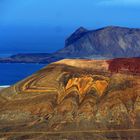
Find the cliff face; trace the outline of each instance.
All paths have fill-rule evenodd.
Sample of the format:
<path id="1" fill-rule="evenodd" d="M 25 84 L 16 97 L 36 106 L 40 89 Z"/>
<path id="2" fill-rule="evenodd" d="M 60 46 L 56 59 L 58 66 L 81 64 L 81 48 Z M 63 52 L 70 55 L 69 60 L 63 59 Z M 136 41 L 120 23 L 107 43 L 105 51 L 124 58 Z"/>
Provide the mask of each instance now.
<path id="1" fill-rule="evenodd" d="M 23 132 L 22 136 L 25 135 L 30 138 L 35 138 L 35 134 L 29 132 L 39 132 L 37 131 L 45 132 L 40 138 L 46 134 L 48 138 L 60 139 L 64 138 L 71 139 L 88 139 L 110 139 L 114 140 L 122 138 L 131 138 L 139 140 L 140 120 L 140 58 L 132 58 L 130 59 L 97 60 L 73 60 L 69 59 L 56 62 L 49 65 L 33 75 L 11 87 L 1 91 L 0 102 L 0 132 L 4 133 L 14 131 Z M 15 134 L 10 133 L 7 137 L 11 137 Z M 16 137 L 22 138 L 20 134 Z M 98 136 L 94 134 L 98 132 Z M 25 134 L 28 130 L 28 134 Z"/>
<path id="2" fill-rule="evenodd" d="M 108 27 L 96 30 L 93 30 L 89 31 L 83 28 L 80 28 L 67 39 L 66 42 L 65 48 L 60 51 L 58 51 L 58 55 L 60 52 L 60 54 L 65 56 L 67 55 L 70 57 L 84 57 L 93 58 L 97 56 L 100 58 L 101 57 L 113 58 L 120 57 L 136 57 L 140 56 L 140 29 L 134 29 L 118 27 L 112 26 L 110 26 Z"/>

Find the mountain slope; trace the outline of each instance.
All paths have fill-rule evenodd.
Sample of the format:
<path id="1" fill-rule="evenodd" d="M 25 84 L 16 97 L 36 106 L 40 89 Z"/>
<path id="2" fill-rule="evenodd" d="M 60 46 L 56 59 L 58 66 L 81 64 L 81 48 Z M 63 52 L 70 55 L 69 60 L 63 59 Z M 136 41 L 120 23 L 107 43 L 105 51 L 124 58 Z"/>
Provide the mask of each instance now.
<path id="1" fill-rule="evenodd" d="M 49 140 L 58 139 L 89 139 L 106 140 L 113 139 L 111 140 L 130 139 L 128 138 L 139 140 L 140 133 L 140 58 L 130 58 L 128 59 L 101 60 L 82 60 L 78 59 L 76 60 L 72 59 L 62 60 L 51 64 L 29 77 L 18 83 L 0 92 L 0 134 L 3 134 L 1 138 L 26 139 L 51 139 Z"/>
<path id="2" fill-rule="evenodd" d="M 86 58 L 97 59 L 109 58 L 130 57 L 139 57 L 140 55 L 140 29 L 126 28 L 113 26 L 109 26 L 109 27 L 102 28 L 97 30 L 88 30 L 82 27 L 81 27 L 74 32 L 65 42 L 65 47 L 62 49 L 57 51 L 57 52 L 50 54 L 43 54 L 42 56 L 37 54 L 32 56 L 32 54 L 28 55 L 29 54 L 22 54 L 14 56 L 12 56 L 9 58 L 0 59 L 0 62 L 11 62 L 15 63 L 16 62 L 21 63 L 19 62 L 31 63 L 29 62 L 36 63 L 48 63 L 52 62 L 66 58 Z"/>
<path id="3" fill-rule="evenodd" d="M 140 29 L 134 29 L 118 27 L 113 26 L 109 26 L 101 29 L 96 30 L 88 31 L 85 29 L 81 30 L 81 28 L 79 29 L 66 40 L 66 43 L 65 48 L 57 52 L 60 56 L 60 54 L 65 57 L 66 57 L 67 54 L 70 57 L 89 57 L 94 58 L 94 54 L 95 55 L 103 57 L 110 57 L 114 58 L 119 57 L 136 57 L 140 56 Z"/>

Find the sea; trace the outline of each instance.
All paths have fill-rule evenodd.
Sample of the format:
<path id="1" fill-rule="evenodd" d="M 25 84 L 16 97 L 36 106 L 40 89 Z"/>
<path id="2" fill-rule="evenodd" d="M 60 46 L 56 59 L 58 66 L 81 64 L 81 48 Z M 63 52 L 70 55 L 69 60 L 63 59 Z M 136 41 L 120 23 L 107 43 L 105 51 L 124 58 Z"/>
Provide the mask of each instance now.
<path id="1" fill-rule="evenodd" d="M 21 80 L 22 80 L 27 77 L 36 72 L 47 65 L 48 64 L 29 64 L 21 63 L 23 64 L 19 63 L 0 63 L 0 87 L 4 87 L 12 85 L 16 83 Z M 11 55 L 13 54 L 7 53 L 0 53 L 0 57 L 6 57 Z"/>

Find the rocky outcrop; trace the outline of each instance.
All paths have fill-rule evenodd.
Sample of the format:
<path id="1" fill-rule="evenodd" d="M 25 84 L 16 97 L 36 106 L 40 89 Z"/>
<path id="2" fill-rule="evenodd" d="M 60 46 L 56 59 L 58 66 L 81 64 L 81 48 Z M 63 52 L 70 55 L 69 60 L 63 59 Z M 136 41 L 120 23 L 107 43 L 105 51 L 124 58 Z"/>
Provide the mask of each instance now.
<path id="1" fill-rule="evenodd" d="M 73 138 L 93 139 L 93 137 L 100 139 L 110 139 L 131 138 L 139 140 L 140 122 L 140 71 L 139 67 L 140 59 L 138 58 L 132 58 L 130 59 L 97 60 L 80 60 L 68 59 L 59 61 L 51 64 L 24 80 L 2 91 L 1 90 L 0 103 L 0 132 L 3 133 L 3 137 L 5 137 L 9 134 L 8 137 L 13 137 L 14 133 L 9 133 L 7 132 L 19 132 L 18 137 L 22 138 L 22 132 L 29 137 L 35 137 L 35 132 L 40 131 L 43 135 L 47 134 L 47 139 L 62 139 L 60 135 L 68 139 Z M 99 135 L 96 137 L 96 132 Z"/>

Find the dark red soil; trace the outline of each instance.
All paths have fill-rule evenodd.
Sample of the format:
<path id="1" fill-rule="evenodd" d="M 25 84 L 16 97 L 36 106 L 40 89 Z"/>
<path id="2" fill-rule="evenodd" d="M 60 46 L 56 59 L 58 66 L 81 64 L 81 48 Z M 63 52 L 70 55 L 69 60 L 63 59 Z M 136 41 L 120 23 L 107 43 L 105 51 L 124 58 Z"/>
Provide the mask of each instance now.
<path id="1" fill-rule="evenodd" d="M 120 58 L 116 59 L 113 59 L 108 61 L 109 65 L 109 71 L 114 72 L 130 72 L 135 74 L 136 72 L 136 74 L 140 73 L 140 58 Z"/>

